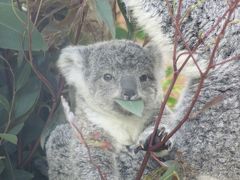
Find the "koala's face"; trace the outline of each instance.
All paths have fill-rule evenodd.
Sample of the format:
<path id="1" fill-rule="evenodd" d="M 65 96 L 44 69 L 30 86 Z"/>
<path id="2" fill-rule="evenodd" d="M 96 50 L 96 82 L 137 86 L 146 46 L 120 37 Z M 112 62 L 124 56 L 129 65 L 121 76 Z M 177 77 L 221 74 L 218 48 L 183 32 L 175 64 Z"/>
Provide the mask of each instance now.
<path id="1" fill-rule="evenodd" d="M 103 44 L 89 49 L 90 53 L 87 59 L 87 68 L 84 74 L 84 77 L 88 86 L 90 95 L 93 99 L 97 106 L 106 111 L 121 113 L 128 115 L 132 115 L 131 114 L 122 109 L 115 101 L 115 99 L 132 100 L 143 99 L 145 106 L 145 113 L 157 106 L 155 102 L 157 97 L 158 93 L 157 81 L 158 79 L 155 74 L 156 70 L 156 62 L 145 49 L 135 44 L 124 41 L 124 43 L 121 41 L 119 42 Z"/>
<path id="2" fill-rule="evenodd" d="M 78 90 L 90 107 L 109 113 L 116 114 L 120 114 L 128 116 L 132 116 L 132 114 L 122 109 L 115 101 L 115 99 L 130 100 L 135 100 L 142 99 L 144 103 L 144 114 L 148 114 L 152 109 L 157 108 L 160 100 L 159 95 L 159 78 L 156 72 L 160 72 L 160 64 L 151 56 L 147 50 L 129 41 L 112 41 L 88 46 L 87 48 L 77 52 L 80 53 L 82 58 L 80 63 L 75 65 L 76 71 L 80 71 L 79 76 L 82 78 L 75 77 L 73 81 Z M 84 81 L 84 86 L 81 81 Z"/>

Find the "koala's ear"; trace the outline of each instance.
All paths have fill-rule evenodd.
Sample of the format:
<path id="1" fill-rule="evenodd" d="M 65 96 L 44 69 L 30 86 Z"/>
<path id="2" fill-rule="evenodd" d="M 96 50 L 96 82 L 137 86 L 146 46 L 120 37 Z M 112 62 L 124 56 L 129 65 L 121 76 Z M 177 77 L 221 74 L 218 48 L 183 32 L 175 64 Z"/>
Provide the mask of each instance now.
<path id="1" fill-rule="evenodd" d="M 157 46 L 153 43 L 148 43 L 144 48 L 145 51 L 150 55 L 153 60 L 154 58 L 155 64 L 157 67 L 157 69 L 162 69 L 161 67 L 163 64 L 162 53 L 158 47 L 159 46 Z"/>
<path id="2" fill-rule="evenodd" d="M 67 83 L 68 84 L 76 87 L 77 86 L 85 87 L 84 70 L 87 69 L 83 67 L 86 66 L 86 65 L 88 53 L 86 52 L 88 51 L 86 47 L 82 46 L 69 46 L 63 49 L 62 49 L 61 53 L 57 62 L 57 66 L 61 74 L 64 76 Z"/>
<path id="3" fill-rule="evenodd" d="M 156 80 L 157 85 L 158 97 L 157 99 L 161 100 L 162 98 L 162 87 L 161 80 L 163 79 L 165 71 L 165 64 L 163 60 L 163 52 L 159 49 L 158 45 L 157 47 L 154 43 L 148 43 L 144 48 L 144 49 L 150 56 L 153 60 L 154 64 L 154 76 Z"/>

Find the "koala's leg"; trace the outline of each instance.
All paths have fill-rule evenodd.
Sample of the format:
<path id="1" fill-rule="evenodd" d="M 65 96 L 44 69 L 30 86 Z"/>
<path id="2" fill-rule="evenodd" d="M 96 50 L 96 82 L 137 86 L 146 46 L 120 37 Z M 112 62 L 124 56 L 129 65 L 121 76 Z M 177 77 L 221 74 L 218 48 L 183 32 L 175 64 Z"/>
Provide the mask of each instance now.
<path id="1" fill-rule="evenodd" d="M 64 180 L 71 179 L 69 180 L 90 179 L 101 179 L 100 174 L 98 168 L 100 169 L 102 175 L 107 179 L 117 179 L 118 173 L 117 175 L 116 168 L 113 153 L 109 151 L 104 150 L 100 148 L 90 148 L 92 163 L 90 160 L 87 148 L 84 144 L 81 144 L 72 131 L 71 127 L 67 124 L 57 126 L 55 130 L 51 134 L 47 142 L 46 147 L 47 158 L 49 167 L 49 180 Z"/>

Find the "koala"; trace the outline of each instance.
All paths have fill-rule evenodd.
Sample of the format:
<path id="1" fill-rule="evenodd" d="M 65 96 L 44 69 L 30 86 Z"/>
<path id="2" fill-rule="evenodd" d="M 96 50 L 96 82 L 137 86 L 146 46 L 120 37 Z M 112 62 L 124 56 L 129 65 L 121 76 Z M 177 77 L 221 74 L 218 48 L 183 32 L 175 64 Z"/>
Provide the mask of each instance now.
<path id="1" fill-rule="evenodd" d="M 234 61 L 217 66 L 209 73 L 199 98 L 192 113 L 197 113 L 198 115 L 185 124 L 181 130 L 176 134 L 177 140 L 174 145 L 182 155 L 182 160 L 189 165 L 186 169 L 192 169 L 186 173 L 186 179 L 205 179 L 238 180 L 240 176 L 240 66 L 239 57 Z M 210 0 L 206 1 L 190 0 L 182 1 L 181 15 L 192 9 L 182 21 L 181 31 L 190 47 L 194 47 L 194 45 L 198 40 L 200 34 L 209 30 L 220 18 L 229 6 L 230 2 L 234 2 L 238 3 L 238 7 L 234 12 L 231 18 L 232 22 L 238 21 L 240 17 L 239 1 L 224 1 Z M 145 30 L 160 49 L 166 47 L 165 44 L 170 45 L 166 48 L 172 50 L 171 43 L 174 37 L 174 30 L 173 23 L 168 11 L 167 1 L 151 0 L 147 1 L 143 0 L 129 0 L 125 2 L 128 8 L 139 25 Z M 226 30 L 218 49 L 219 49 L 214 60 L 218 64 L 223 60 L 240 54 L 240 27 L 239 23 L 232 23 Z M 198 59 L 209 59 L 209 53 L 212 49 L 211 48 L 212 43 L 216 37 L 216 34 L 220 32 L 223 26 L 222 21 L 209 36 L 203 45 L 199 46 Z M 188 87 L 183 98 L 182 106 L 179 107 L 175 121 L 179 121 L 182 117 L 187 109 L 195 90 L 194 81 Z M 200 110 L 205 106 L 213 99 L 218 97 L 222 97 L 220 101 L 206 110 Z M 173 14 L 176 14 L 179 1 L 172 1 L 168 1 L 170 7 L 175 7 Z M 179 43 L 179 49 L 185 48 L 181 41 Z"/>
<path id="2" fill-rule="evenodd" d="M 49 179 L 134 179 L 142 161 L 144 153 L 142 152 L 135 154 L 134 149 L 143 136 L 142 134 L 152 133 L 147 129 L 152 129 L 153 125 L 154 117 L 158 111 L 162 97 L 161 79 L 164 72 L 162 65 L 162 58 L 160 53 L 154 52 L 154 47 L 148 46 L 144 48 L 131 41 L 125 40 L 111 40 L 113 41 L 101 42 L 86 46 L 70 46 L 63 49 L 57 63 L 60 72 L 64 77 L 68 85 L 74 88 L 74 96 L 76 104 L 74 112 L 77 118 L 77 126 L 81 131 L 84 141 L 80 141 L 68 123 L 58 125 L 51 133 L 46 144 L 46 151 L 49 168 Z M 139 117 L 123 109 L 120 105 L 116 103 L 115 99 L 129 100 L 127 101 L 142 100 L 144 104 L 143 116 Z M 155 167 L 156 163 L 149 163 L 153 165 L 148 167 L 149 171 Z M 170 121 L 167 120 L 162 122 L 167 128 Z M 166 149 L 170 146 L 166 142 Z M 84 145 L 85 141 L 89 148 Z"/>
<path id="3" fill-rule="evenodd" d="M 68 85 L 73 87 L 76 104 L 75 113 L 78 118 L 78 125 L 87 144 L 89 144 L 89 149 L 77 138 L 69 124 L 58 125 L 52 132 L 46 144 L 46 148 L 49 167 L 49 179 L 134 179 L 140 163 L 143 157 L 143 153 L 133 154 L 133 148 L 152 126 L 154 118 L 162 98 L 162 93 L 160 80 L 164 71 L 163 62 L 171 60 L 172 52 L 172 40 L 174 36 L 174 30 L 167 6 L 166 1 L 150 0 L 129 0 L 125 2 L 137 21 L 151 37 L 152 46 L 143 48 L 130 41 L 112 41 L 99 43 L 87 46 L 71 46 L 63 49 L 58 62 L 58 66 L 61 73 L 65 78 Z M 174 149 L 181 153 L 184 163 L 190 171 L 184 174 L 186 179 L 199 179 L 203 180 L 214 179 L 239 179 L 240 173 L 240 126 L 239 122 L 240 110 L 240 63 L 236 60 L 214 68 L 207 77 L 199 99 L 193 111 L 197 115 L 184 125 L 175 136 Z M 182 13 L 186 12 L 190 7 L 194 7 L 184 20 L 181 29 L 191 48 L 193 47 L 201 32 L 205 32 L 213 26 L 228 6 L 228 2 L 212 0 L 207 1 L 187 0 L 182 2 Z M 238 23 L 232 23 L 225 33 L 214 61 L 219 62 L 223 59 L 240 54 L 240 36 Z M 182 103 L 173 117 L 168 111 L 162 121 L 162 125 L 171 130 L 176 125 L 184 114 L 195 90 L 195 81 L 191 81 L 182 99 Z M 116 104 L 115 99 L 132 100 L 143 99 L 144 107 L 143 117 L 138 117 L 126 111 Z M 200 64 L 203 59 L 208 59 L 211 47 L 202 45 L 197 53 Z M 223 97 L 220 102 L 204 111 L 200 111 L 213 97 Z M 221 29 L 222 23 L 211 34 L 206 43 L 211 45 L 213 40 Z M 239 7 L 234 13 L 233 19 L 240 19 Z M 154 163 L 148 167 L 147 172 L 151 171 L 155 167 Z M 178 50 L 184 50 L 184 45 L 180 41 Z M 178 5 L 176 1 L 168 1 L 171 6 Z"/>

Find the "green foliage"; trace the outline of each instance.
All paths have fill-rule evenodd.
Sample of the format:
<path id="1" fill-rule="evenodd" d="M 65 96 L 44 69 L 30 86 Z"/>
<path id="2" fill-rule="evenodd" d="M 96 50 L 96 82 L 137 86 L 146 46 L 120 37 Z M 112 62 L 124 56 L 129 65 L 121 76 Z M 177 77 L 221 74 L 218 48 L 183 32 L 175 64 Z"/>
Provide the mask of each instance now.
<path id="1" fill-rule="evenodd" d="M 0 106 L 1 106 L 8 112 L 10 108 L 9 102 L 8 101 L 4 96 L 0 95 Z"/>
<path id="2" fill-rule="evenodd" d="M 103 21 L 107 26 L 111 33 L 113 38 L 115 38 L 115 22 L 114 22 L 112 10 L 108 0 L 91 0 L 90 2 L 92 6 L 93 9 L 94 7 L 94 11 L 97 12 L 97 16 L 99 21 Z"/>
<path id="3" fill-rule="evenodd" d="M 174 161 L 169 161 L 165 162 L 168 166 L 167 170 L 164 173 L 160 178 L 160 179 L 165 180 L 181 180 L 182 178 L 182 172 L 181 174 L 182 170 L 181 166 L 178 162 Z"/>
<path id="4" fill-rule="evenodd" d="M 169 98 L 168 99 L 167 104 L 170 108 L 174 108 L 177 103 L 177 101 L 183 88 L 182 82 L 177 81 L 176 85 L 175 85 L 171 94 Z M 166 91 L 170 85 L 172 80 L 173 74 L 173 68 L 170 66 L 169 65 L 166 69 L 165 74 L 165 78 L 162 83 L 163 90 Z"/>
<path id="5" fill-rule="evenodd" d="M 113 38 L 115 38 L 115 24 L 113 19 L 113 15 L 111 7 L 109 3 L 109 1 L 105 0 L 96 0 L 96 2 L 97 12 L 102 19 L 108 27 L 109 28 Z"/>
<path id="6" fill-rule="evenodd" d="M 27 16 L 10 3 L 4 3 L 0 2 L 0 32 L 1 36 L 0 41 L 0 48 L 10 49 L 17 50 L 27 50 L 29 47 L 29 41 L 28 32 L 31 32 L 32 39 L 31 43 L 31 47 L 33 51 L 46 50 L 48 48 L 42 37 L 42 36 L 36 28 L 34 28 L 33 24 L 29 21 L 27 20 Z"/>
<path id="7" fill-rule="evenodd" d="M 127 39 L 128 35 L 128 33 L 124 28 L 117 26 L 116 29 L 116 38 L 119 39 Z"/>
<path id="8" fill-rule="evenodd" d="M 182 166 L 176 161 L 170 160 L 165 162 L 165 164 L 168 166 L 166 167 L 162 166 L 153 171 L 149 174 L 143 177 L 145 178 L 142 179 L 147 180 L 151 180 L 155 179 L 164 180 L 181 180 L 183 179 L 182 170 Z"/>
<path id="9" fill-rule="evenodd" d="M 117 0 L 117 1 L 119 8 L 121 11 L 125 20 L 127 26 L 128 32 L 127 39 L 133 39 L 134 35 L 134 31 L 135 27 L 134 29 L 134 24 L 131 23 L 127 15 L 127 12 L 125 4 L 121 1 L 123 0 Z"/>
<path id="10" fill-rule="evenodd" d="M 30 180 L 34 177 L 33 174 L 23 170 L 15 170 L 14 172 L 15 176 L 15 180 Z"/>
<path id="11" fill-rule="evenodd" d="M 138 31 L 135 33 L 136 38 L 142 40 L 142 41 L 145 40 L 146 36 L 145 32 L 142 30 Z"/>
<path id="12" fill-rule="evenodd" d="M 137 116 L 141 117 L 144 109 L 144 105 L 143 100 L 127 101 L 126 101 L 119 99 L 114 100 L 124 109 L 127 110 L 127 111 L 132 113 Z"/>
<path id="13" fill-rule="evenodd" d="M 43 65 L 48 66 L 52 63 L 45 55 L 51 52 L 42 53 L 39 51 L 45 51 L 49 48 L 43 38 L 43 36 L 29 19 L 26 13 L 18 9 L 14 2 L 6 1 L 1 1 L 0 4 L 0 94 L 0 175 L 0 179 L 9 179 L 24 180 L 33 179 L 34 175 L 28 167 L 24 163 L 32 151 L 30 147 L 36 143 L 40 135 L 43 126 L 34 127 L 39 129 L 38 130 L 34 129 L 30 130 L 27 126 L 30 122 L 39 125 L 39 118 L 41 110 L 40 104 L 52 104 L 46 100 L 49 95 L 49 91 L 43 88 L 43 82 L 41 81 L 33 70 L 33 66 L 38 71 L 41 76 L 47 79 L 51 76 L 45 77 L 45 75 L 49 68 L 44 71 L 41 69 Z M 27 138 L 22 135 L 28 134 L 28 137 L 34 137 L 35 139 L 30 143 L 26 143 Z M 26 51 L 28 50 L 32 51 L 32 61 L 30 58 L 31 54 Z M 43 59 L 42 62 L 36 60 L 38 59 Z M 32 163 L 30 160 L 28 166 Z M 33 136 L 37 131 L 37 135 Z M 40 148 L 37 152 L 41 152 Z M 28 45 L 30 41 L 31 46 Z"/>
<path id="14" fill-rule="evenodd" d="M 11 142 L 11 143 L 16 144 L 17 144 L 17 136 L 12 134 L 0 133 L 0 139 Z"/>
<path id="15" fill-rule="evenodd" d="M 86 34 L 102 34 L 100 37 L 107 40 L 110 32 L 115 39 L 115 24 L 111 4 L 106 0 L 94 0 L 81 4 L 71 5 L 68 0 L 43 1 L 39 9 L 39 4 L 34 1 L 18 1 L 2 0 L 0 3 L 0 179 L 13 180 L 26 180 L 35 179 L 43 180 L 48 179 L 34 163 L 35 159 L 44 159 L 45 154 L 40 147 L 39 140 L 44 128 L 48 126 L 49 121 L 53 120 L 55 110 L 59 108 L 59 101 L 63 85 L 63 80 L 57 75 L 55 67 L 55 62 L 58 57 L 60 48 L 72 42 L 83 42 L 83 37 L 85 43 L 90 43 L 99 40 L 99 35 L 94 36 L 90 38 Z M 85 16 L 84 23 L 88 24 L 96 32 L 90 32 L 77 20 L 78 13 L 86 13 L 85 9 L 90 9 L 92 12 L 90 16 Z M 21 9 L 22 5 L 29 11 L 29 14 Z M 37 15 L 36 10 L 40 11 Z M 47 128 L 46 132 L 51 131 Z"/>
<path id="16" fill-rule="evenodd" d="M 38 98 L 40 94 L 40 82 L 35 78 L 31 78 L 25 86 L 17 92 L 16 96 L 15 109 L 14 108 L 15 117 L 18 118 L 24 115 L 31 110 L 31 109 L 34 105 Z"/>

